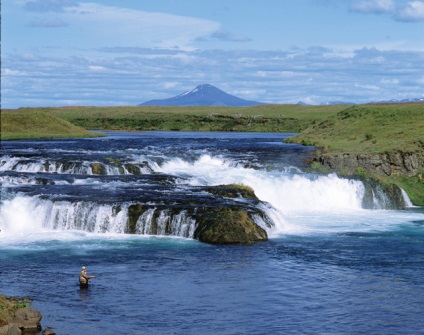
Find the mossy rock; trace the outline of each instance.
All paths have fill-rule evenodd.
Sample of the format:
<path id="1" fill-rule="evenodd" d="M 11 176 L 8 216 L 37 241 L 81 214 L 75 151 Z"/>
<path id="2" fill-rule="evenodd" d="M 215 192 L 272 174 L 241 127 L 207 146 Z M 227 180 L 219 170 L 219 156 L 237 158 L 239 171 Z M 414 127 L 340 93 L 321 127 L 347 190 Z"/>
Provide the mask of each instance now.
<path id="1" fill-rule="evenodd" d="M 212 194 L 217 195 L 224 197 L 235 198 L 242 197 L 248 199 L 253 199 L 258 200 L 252 188 L 248 186 L 237 184 L 231 184 L 227 185 L 222 185 L 214 186 L 207 188 L 207 191 Z"/>
<path id="2" fill-rule="evenodd" d="M 146 210 L 141 204 L 135 204 L 128 207 L 128 221 L 125 233 L 129 233 L 132 234 L 136 233 L 136 226 L 138 219 L 142 213 Z"/>
<path id="3" fill-rule="evenodd" d="M 128 163 L 124 165 L 125 168 L 130 174 L 139 175 L 141 174 L 141 170 L 140 167 L 137 166 L 133 164 Z"/>
<path id="4" fill-rule="evenodd" d="M 213 244 L 245 244 L 266 241 L 268 238 L 266 231 L 255 223 L 248 212 L 243 209 L 227 207 L 220 207 L 216 208 L 202 208 L 198 214 L 198 226 L 194 234 L 195 238 L 202 242 Z"/>
<path id="5" fill-rule="evenodd" d="M 107 172 L 106 171 L 105 167 L 100 163 L 91 163 L 90 166 L 94 175 L 106 175 Z"/>
<path id="6" fill-rule="evenodd" d="M 26 298 L 21 298 L 7 297 L 1 294 L 0 295 L 0 327 L 4 326 L 9 324 L 9 321 L 14 315 L 17 310 L 28 307 L 30 305 L 31 301 L 30 299 Z"/>
<path id="7" fill-rule="evenodd" d="M 362 207 L 368 209 L 383 209 L 400 210 L 405 208 L 405 201 L 403 197 L 402 190 L 396 185 L 392 183 L 387 184 L 385 183 L 380 183 L 374 180 L 370 179 L 363 180 L 365 187 L 365 192 L 364 197 L 362 203 Z M 375 199 L 379 204 L 382 204 L 382 208 L 379 208 L 374 202 Z"/>

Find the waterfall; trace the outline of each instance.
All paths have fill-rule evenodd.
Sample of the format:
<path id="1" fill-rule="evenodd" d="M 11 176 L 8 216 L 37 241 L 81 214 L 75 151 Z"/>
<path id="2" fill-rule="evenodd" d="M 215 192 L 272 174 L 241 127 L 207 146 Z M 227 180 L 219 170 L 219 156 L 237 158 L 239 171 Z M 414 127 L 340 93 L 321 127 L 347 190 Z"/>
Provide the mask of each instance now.
<path id="1" fill-rule="evenodd" d="M 6 233 L 13 234 L 19 232 L 31 233 L 47 229 L 65 231 L 83 231 L 93 233 L 105 233 L 114 234 L 135 233 L 141 235 L 160 235 L 193 238 L 196 225 L 196 221 L 188 215 L 187 211 L 183 210 L 175 212 L 168 209 L 148 208 L 137 218 L 136 227 L 133 232 L 129 226 L 130 219 L 129 208 L 132 204 L 99 204 L 95 202 L 84 202 L 54 201 L 37 197 L 17 196 L 10 200 L 4 200 L 1 205 L 0 222 L 0 230 Z"/>
<path id="2" fill-rule="evenodd" d="M 31 173 L 46 173 L 69 174 L 94 175 L 113 175 L 136 174 L 150 174 L 152 170 L 150 163 L 144 160 L 140 162 L 135 161 L 127 162 L 108 160 L 106 162 L 94 161 L 87 161 L 69 160 L 63 161 L 18 157 L 3 156 L 0 161 L 0 172 L 5 171 L 11 171 Z"/>

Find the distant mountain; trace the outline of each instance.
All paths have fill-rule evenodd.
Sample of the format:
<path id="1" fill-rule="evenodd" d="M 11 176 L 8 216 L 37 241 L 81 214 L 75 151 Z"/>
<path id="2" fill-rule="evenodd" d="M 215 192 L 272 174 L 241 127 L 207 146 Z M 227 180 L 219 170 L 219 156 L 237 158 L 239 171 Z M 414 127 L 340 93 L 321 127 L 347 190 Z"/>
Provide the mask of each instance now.
<path id="1" fill-rule="evenodd" d="M 369 103 L 371 104 L 375 104 L 386 103 L 390 104 L 397 103 L 407 103 L 420 102 L 424 102 L 424 98 L 413 98 L 409 99 L 405 99 L 399 100 L 395 99 L 380 101 L 374 102 Z"/>
<path id="2" fill-rule="evenodd" d="M 424 102 L 424 98 L 413 98 L 409 99 L 404 99 L 400 100 L 392 99 L 388 100 L 376 101 L 369 102 L 366 104 L 394 104 L 398 103 L 400 104 L 405 103 Z M 318 105 L 323 106 L 344 105 L 352 105 L 357 104 L 352 102 L 338 101 L 328 101 L 320 104 Z M 299 100 L 298 105 L 308 106 L 311 105 Z"/>
<path id="3" fill-rule="evenodd" d="M 260 102 L 245 100 L 229 94 L 209 84 L 204 84 L 196 87 L 177 96 L 171 98 L 159 100 L 154 100 L 146 101 L 138 106 L 251 106 L 264 104 Z"/>

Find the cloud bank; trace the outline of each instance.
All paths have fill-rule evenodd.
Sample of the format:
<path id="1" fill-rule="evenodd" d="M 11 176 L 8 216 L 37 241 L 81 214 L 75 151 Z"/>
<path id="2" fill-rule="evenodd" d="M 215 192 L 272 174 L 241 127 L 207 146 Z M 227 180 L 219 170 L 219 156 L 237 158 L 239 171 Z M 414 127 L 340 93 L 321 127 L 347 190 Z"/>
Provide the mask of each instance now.
<path id="1" fill-rule="evenodd" d="M 389 14 L 394 19 L 400 21 L 409 22 L 413 22 L 424 21 L 424 1 L 409 1 L 405 3 L 398 3 L 393 0 L 356 0 L 351 3 L 350 10 L 354 12 L 362 13 L 377 14 Z"/>
<path id="2" fill-rule="evenodd" d="M 392 99 L 418 98 L 424 96 L 424 48 L 411 40 L 401 40 L 402 36 L 370 43 L 367 48 L 362 44 L 343 45 L 298 47 L 285 46 L 278 50 L 250 50 L 252 37 L 230 31 L 214 20 L 112 6 L 97 3 L 68 0 L 11 0 L 22 24 L 18 25 L 6 20 L 8 31 L 22 30 L 22 34 L 7 35 L 2 44 L 2 107 L 85 105 L 136 105 L 148 100 L 172 97 L 200 84 L 209 83 L 241 98 L 269 103 L 296 103 L 300 101 L 316 104 L 332 101 L 342 101 L 358 103 Z M 368 0 L 351 0 L 350 11 L 356 14 L 390 16 L 395 19 L 391 26 L 414 27 L 408 22 L 419 22 L 423 16 L 423 1 Z M 334 0 L 327 0 L 324 6 L 340 9 L 348 16 L 347 5 Z M 279 47 L 278 41 L 286 36 L 283 31 L 268 44 Z M 7 12 L 11 13 L 11 6 L 6 6 Z M 414 51 L 405 48 L 412 45 Z"/>
<path id="3" fill-rule="evenodd" d="M 383 51 L 372 48 L 356 49 L 351 56 L 340 56 L 337 51 L 321 48 L 280 51 L 240 51 L 202 50 L 186 51 L 171 49 L 127 48 L 107 48 L 102 56 L 68 57 L 58 57 L 34 55 L 17 55 L 5 58 L 2 73 L 2 86 L 6 93 L 3 103 L 3 107 L 81 105 L 135 105 L 148 100 L 172 97 L 199 84 L 209 83 L 242 98 L 270 103 L 296 103 L 300 101 L 316 104 L 334 100 L 359 103 L 384 100 L 423 97 L 424 52 Z"/>

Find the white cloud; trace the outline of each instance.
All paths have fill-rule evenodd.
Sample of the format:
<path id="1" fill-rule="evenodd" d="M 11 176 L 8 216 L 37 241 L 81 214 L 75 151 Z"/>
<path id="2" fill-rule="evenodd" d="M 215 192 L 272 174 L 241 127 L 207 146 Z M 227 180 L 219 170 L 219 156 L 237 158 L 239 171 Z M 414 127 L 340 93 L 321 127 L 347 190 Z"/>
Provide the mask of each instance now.
<path id="1" fill-rule="evenodd" d="M 106 68 L 102 66 L 94 65 L 90 65 L 89 68 L 90 71 L 102 71 L 106 70 Z"/>
<path id="2" fill-rule="evenodd" d="M 67 57 L 31 55 L 31 57 L 16 55 L 3 57 L 2 86 L 4 108 L 13 108 L 27 105 L 40 106 L 66 105 L 68 101 L 76 101 L 84 105 L 136 105 L 148 100 L 172 97 L 201 83 L 209 83 L 241 98 L 271 103 L 296 103 L 300 101 L 317 104 L 327 101 L 343 101 L 361 103 L 369 101 L 419 97 L 423 95 L 424 52 L 386 51 L 370 48 L 355 50 L 351 56 L 340 57 L 339 52 L 329 50 L 321 56 L 308 50 L 297 49 L 295 53 L 288 51 L 235 51 L 211 50 L 184 51 L 172 49 L 130 49 L 114 48 L 97 56 Z"/>
<path id="3" fill-rule="evenodd" d="M 361 0 L 359 1 L 354 1 L 351 5 L 351 10 L 358 12 L 367 13 L 391 13 L 395 10 L 396 6 L 394 1 L 392 0 Z"/>
<path id="4" fill-rule="evenodd" d="M 380 80 L 380 83 L 383 84 L 395 85 L 399 84 L 399 80 L 395 78 L 389 79 L 391 78 L 384 78 Z"/>
<path id="5" fill-rule="evenodd" d="M 26 2 L 24 6 L 25 16 L 29 21 L 28 26 L 33 27 L 39 27 L 50 28 L 65 27 L 64 36 L 59 42 L 59 47 L 88 49 L 114 46 L 115 47 L 171 48 L 189 50 L 194 49 L 193 43 L 203 36 L 209 36 L 220 29 L 220 24 L 215 21 L 193 17 L 156 12 L 150 12 L 115 6 L 111 6 L 87 2 L 76 2 L 72 0 L 36 0 Z M 34 30 L 29 32 L 33 37 L 26 36 L 27 39 L 37 41 L 37 45 L 47 46 L 53 43 L 57 45 L 58 41 L 57 37 L 48 33 L 42 34 Z"/>
<path id="6" fill-rule="evenodd" d="M 415 21 L 424 21 L 424 2 L 420 1 L 411 1 L 413 2 L 408 2 L 405 7 L 402 8 L 396 13 L 395 18 L 401 21 L 406 21 L 410 22 Z"/>
<path id="7" fill-rule="evenodd" d="M 405 4 L 398 4 L 393 0 L 353 0 L 351 3 L 350 10 L 354 12 L 362 13 L 377 14 L 388 14 L 392 16 L 392 18 L 398 21 L 411 22 L 424 21 L 424 1 L 409 1 Z"/>
<path id="8" fill-rule="evenodd" d="M 381 88 L 375 85 L 367 84 L 355 84 L 354 86 L 358 88 L 361 88 L 369 90 L 378 90 Z"/>
<path id="9" fill-rule="evenodd" d="M 2 76 L 22 76 L 26 75 L 26 73 L 22 71 L 15 70 L 7 68 L 2 68 L 1 70 Z"/>

